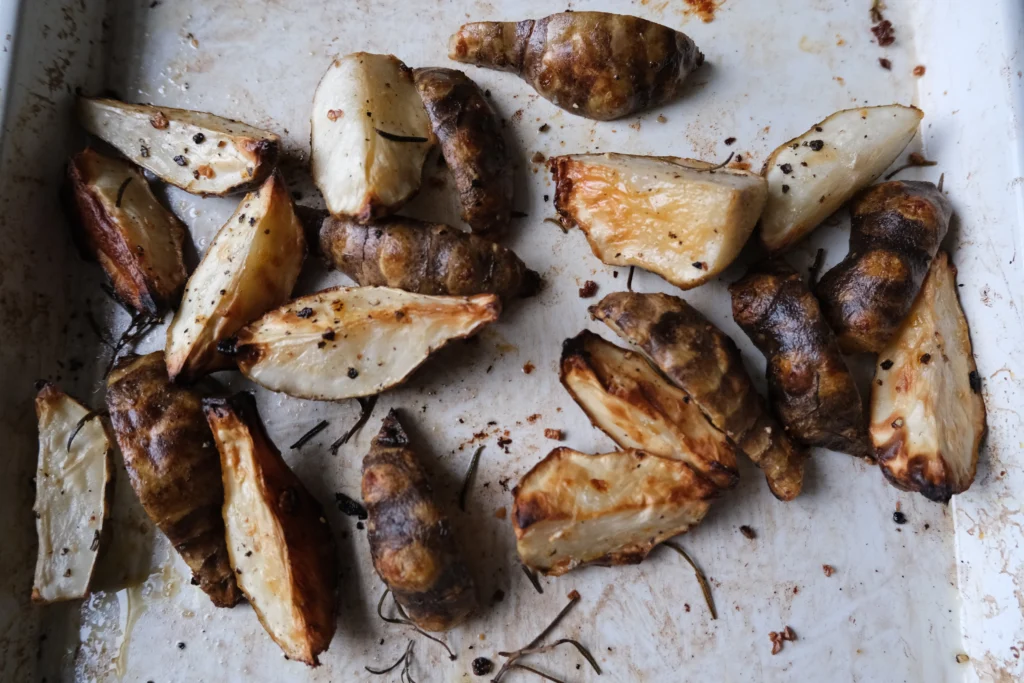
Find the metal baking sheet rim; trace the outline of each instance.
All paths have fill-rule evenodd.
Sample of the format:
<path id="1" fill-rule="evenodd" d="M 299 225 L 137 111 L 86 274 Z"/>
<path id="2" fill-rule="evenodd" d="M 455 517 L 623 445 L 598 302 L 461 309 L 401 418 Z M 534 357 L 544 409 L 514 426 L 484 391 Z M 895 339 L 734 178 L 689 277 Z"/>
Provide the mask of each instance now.
<path id="1" fill-rule="evenodd" d="M 915 19 L 916 57 L 941 79 L 924 81 L 917 102 L 930 113 L 955 106 L 963 125 L 957 138 L 926 128 L 922 140 L 928 155 L 959 171 L 947 174 L 947 188 L 957 199 L 961 225 L 987 226 L 983 244 L 961 237 L 956 257 L 962 282 L 998 282 L 988 295 L 984 324 L 977 324 L 978 313 L 965 303 L 986 388 L 992 432 L 978 481 L 968 494 L 955 498 L 950 507 L 954 519 L 957 585 L 961 598 L 960 617 L 964 651 L 971 656 L 971 665 L 961 668 L 964 680 L 1011 681 L 1024 679 L 1020 658 L 1024 645 L 1024 556 L 1020 499 L 1024 490 L 1023 445 L 1008 429 L 1021 421 L 1016 406 L 1024 364 L 1024 328 L 1017 305 L 1023 272 L 1016 256 L 1024 243 L 1024 91 L 1020 75 L 1024 65 L 1024 5 L 1013 0 L 994 0 L 981 9 L 950 0 L 933 3 L 915 2 L 909 11 Z M 46 53 L 46 46 L 25 44 L 39 37 L 18 35 L 19 16 L 24 21 L 32 2 L 0 1 L 0 34 L 4 46 L 0 61 L 0 91 L 4 130 L 0 150 L 6 171 L 11 129 L 13 104 L 19 97 L 11 88 L 19 72 L 42 74 L 47 64 L 31 60 Z M 33 657 L 46 610 L 28 605 L 21 595 L 0 594 L 0 679 L 34 681 L 42 669 Z M 35 367 L 12 371 L 4 355 L 4 386 L 18 385 Z M 24 330 L 24 322 L 5 313 L 0 322 L 6 334 Z M 1010 144 L 995 144 L 986 131 L 1004 131 Z M 24 404 L 32 393 L 18 386 L 17 400 Z M 24 589 L 24 575 L 9 580 L 11 588 Z M 946 49 L 966 42 L 975 50 L 962 52 Z M 19 286 L 8 281 L 0 284 L 7 296 Z M 19 449 L 19 456 L 34 461 L 34 449 Z M 59 12 L 59 2 L 41 2 L 33 10 L 43 6 Z M 3 221 L 0 233 L 18 227 L 17 222 Z M 22 445 L 31 443 L 21 428 L 17 441 Z M 294 666 L 288 673 L 301 678 L 304 672 Z M 951 92 L 962 96 L 958 101 L 946 97 Z M 34 544 L 23 548 L 24 553 L 34 552 Z M 4 487 L 17 484 L 6 476 Z M 913 566 L 905 568 L 910 580 Z M 1000 334 L 989 334 L 990 325 Z"/>

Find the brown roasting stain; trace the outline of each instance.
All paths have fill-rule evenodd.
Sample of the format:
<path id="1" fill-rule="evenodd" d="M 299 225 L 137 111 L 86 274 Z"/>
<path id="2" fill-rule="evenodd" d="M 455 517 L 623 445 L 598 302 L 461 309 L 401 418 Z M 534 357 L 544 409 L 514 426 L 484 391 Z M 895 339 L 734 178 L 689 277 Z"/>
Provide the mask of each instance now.
<path id="1" fill-rule="evenodd" d="M 522 370 L 524 374 L 530 374 L 535 370 L 535 366 L 532 362 L 528 362 L 523 365 Z"/>
<path id="2" fill-rule="evenodd" d="M 684 14 L 696 16 L 704 22 L 709 23 L 714 20 L 716 11 L 721 7 L 725 0 L 684 0 L 688 8 L 684 10 Z"/>

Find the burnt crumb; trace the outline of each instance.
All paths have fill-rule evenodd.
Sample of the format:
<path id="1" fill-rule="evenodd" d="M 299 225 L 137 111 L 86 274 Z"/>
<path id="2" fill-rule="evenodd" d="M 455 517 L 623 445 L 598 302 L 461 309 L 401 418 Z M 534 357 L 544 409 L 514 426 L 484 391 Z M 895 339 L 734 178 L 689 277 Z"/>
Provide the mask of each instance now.
<path id="1" fill-rule="evenodd" d="M 144 145 L 143 145 L 141 146 L 140 147 L 140 156 L 143 158 L 148 158 L 150 155 L 150 151 L 148 147 Z"/>
<path id="2" fill-rule="evenodd" d="M 927 353 L 921 355 L 920 359 L 920 363 L 924 364 L 928 364 L 930 362 L 931 358 L 931 354 Z"/>
<path id="3" fill-rule="evenodd" d="M 317 348 L 322 349 L 326 347 L 326 341 L 319 341 L 317 344 Z"/>
<path id="4" fill-rule="evenodd" d="M 368 517 L 368 513 L 365 507 L 358 501 L 340 492 L 335 492 L 335 499 L 339 510 L 347 516 L 356 517 L 360 520 L 366 520 Z"/>
<path id="5" fill-rule="evenodd" d="M 252 551 L 250 550 L 245 552 L 245 557 L 251 557 L 252 555 Z"/>
<path id="6" fill-rule="evenodd" d="M 900 525 L 904 524 L 908 521 L 906 515 L 902 511 L 897 510 L 893 513 L 892 518 L 895 523 Z"/>
<path id="7" fill-rule="evenodd" d="M 200 583 L 198 578 L 194 576 L 192 576 L 190 580 L 190 584 L 194 586 L 198 586 Z"/>
<path id="8" fill-rule="evenodd" d="M 702 262 L 697 262 L 692 263 L 693 267 L 699 270 L 706 270 L 706 265 Z"/>
<path id="9" fill-rule="evenodd" d="M 472 661 L 472 669 L 475 676 L 482 676 L 490 674 L 493 669 L 493 661 L 483 657 L 478 657 Z"/>
<path id="10" fill-rule="evenodd" d="M 329 341 L 333 341 L 336 336 L 335 330 L 327 330 L 321 335 L 323 340 Z M 350 374 L 351 376 L 351 369 Z"/>
<path id="11" fill-rule="evenodd" d="M 795 633 L 788 624 L 784 629 L 781 635 L 781 639 L 785 641 L 795 642 L 797 638 Z"/>
<path id="12" fill-rule="evenodd" d="M 813 151 L 820 151 L 824 146 L 824 142 L 819 139 L 817 140 L 812 140 L 806 143 L 809 148 Z"/>
<path id="13" fill-rule="evenodd" d="M 201 132 L 197 132 L 192 138 L 193 142 L 198 145 L 203 143 L 206 139 L 205 135 Z"/>
<path id="14" fill-rule="evenodd" d="M 505 597 L 505 594 L 503 590 L 497 589 L 492 596 L 492 603 L 502 603 Z"/>
<path id="15" fill-rule="evenodd" d="M 545 155 L 539 151 L 535 151 L 531 158 L 531 161 L 538 164 L 543 163 L 546 159 Z"/>
<path id="16" fill-rule="evenodd" d="M 892 360 L 886 359 L 880 363 L 880 368 L 883 370 L 889 370 L 894 364 Z"/>
<path id="17" fill-rule="evenodd" d="M 186 644 L 184 642 L 180 642 L 180 640 L 177 644 L 177 648 L 180 650 L 184 650 L 186 648 Z"/>
<path id="18" fill-rule="evenodd" d="M 790 188 L 790 186 L 785 184 L 783 184 L 781 189 L 784 194 L 789 192 Z"/>
<path id="19" fill-rule="evenodd" d="M 879 63 L 882 68 L 886 70 L 892 70 L 892 64 L 890 60 L 886 58 L 879 58 Z"/>
<path id="20" fill-rule="evenodd" d="M 785 174 L 791 174 L 793 169 L 792 170 L 792 165 L 788 163 L 784 163 L 779 166 L 780 170 Z"/>
<path id="21" fill-rule="evenodd" d="M 168 129 L 169 121 L 165 115 L 162 112 L 158 111 L 150 117 L 150 123 L 153 128 L 160 130 Z"/>
<path id="22" fill-rule="evenodd" d="M 736 138 L 734 137 L 729 137 L 724 140 L 724 144 L 728 146 L 732 145 L 736 142 Z"/>
<path id="23" fill-rule="evenodd" d="M 915 77 L 919 77 L 923 76 L 926 72 L 926 67 L 923 65 L 918 65 L 914 67 L 912 72 Z"/>
<path id="24" fill-rule="evenodd" d="M 359 530 L 364 530 L 365 526 L 363 523 L 363 522 L 360 521 L 356 523 L 356 528 Z"/>
<path id="25" fill-rule="evenodd" d="M 971 391 L 975 394 L 980 394 L 982 387 L 982 381 L 979 374 L 976 370 L 972 370 L 969 374 L 969 384 Z"/>
<path id="26" fill-rule="evenodd" d="M 497 443 L 498 447 L 503 449 L 508 453 L 507 446 L 512 443 L 512 439 L 507 437 L 498 437 Z"/>
<path id="27" fill-rule="evenodd" d="M 743 536 L 747 538 L 752 540 L 756 538 L 756 533 L 750 526 L 746 525 L 741 525 L 739 529 Z"/>
<path id="28" fill-rule="evenodd" d="M 348 378 L 353 379 L 357 378 L 359 376 L 359 372 L 353 367 L 349 367 L 351 368 L 348 368 L 347 373 Z"/>
<path id="29" fill-rule="evenodd" d="M 596 295 L 598 288 L 597 283 L 591 280 L 587 280 L 582 287 L 578 291 L 579 298 L 590 298 Z"/>
<path id="30" fill-rule="evenodd" d="M 305 307 L 296 313 L 297 316 L 304 319 L 312 317 L 314 312 L 312 308 L 308 307 Z"/>
<path id="31" fill-rule="evenodd" d="M 559 441 L 563 440 L 563 433 L 561 429 L 546 428 L 544 431 L 544 436 L 549 439 Z"/>
<path id="32" fill-rule="evenodd" d="M 691 608 L 689 604 L 688 603 L 684 603 L 684 608 L 685 612 L 689 613 L 691 610 Z"/>
<path id="33" fill-rule="evenodd" d="M 543 200 L 546 204 L 548 202 L 550 198 L 549 195 L 545 194 L 544 196 L 543 194 Z"/>
<path id="34" fill-rule="evenodd" d="M 535 366 L 532 362 L 528 362 L 523 365 L 522 370 L 524 374 L 531 374 L 535 368 Z"/>
<path id="35" fill-rule="evenodd" d="M 545 123 L 538 128 L 539 132 L 543 133 L 547 132 L 551 129 L 550 128 L 549 124 Z"/>
<path id="36" fill-rule="evenodd" d="M 835 572 L 834 566 L 827 564 L 823 564 L 822 567 L 824 573 L 826 577 L 831 577 Z"/>
<path id="37" fill-rule="evenodd" d="M 173 159 L 176 164 L 182 167 L 188 166 L 188 161 L 185 157 L 181 155 L 176 155 Z"/>
<path id="38" fill-rule="evenodd" d="M 895 33 L 894 28 L 889 20 L 883 20 L 871 27 L 871 31 L 876 38 L 879 46 L 884 47 L 891 45 L 895 42 Z"/>

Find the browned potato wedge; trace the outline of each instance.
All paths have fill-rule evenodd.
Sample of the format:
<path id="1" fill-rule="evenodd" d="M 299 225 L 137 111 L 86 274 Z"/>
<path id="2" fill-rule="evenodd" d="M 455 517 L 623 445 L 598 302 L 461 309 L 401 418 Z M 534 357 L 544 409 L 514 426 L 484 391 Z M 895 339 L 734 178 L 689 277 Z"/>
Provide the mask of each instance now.
<path id="1" fill-rule="evenodd" d="M 589 455 L 566 448 L 556 448 L 524 476 L 513 492 L 514 502 L 512 516 L 520 560 L 528 567 L 548 575 L 558 576 L 578 567 L 590 564 L 608 566 L 640 563 L 658 543 L 686 531 L 704 518 L 718 489 L 701 477 L 687 463 L 634 450 L 627 450 L 599 455 Z"/>
<path id="2" fill-rule="evenodd" d="M 733 488 L 739 480 L 735 448 L 724 435 L 709 422 L 686 393 L 670 383 L 639 354 L 620 348 L 589 331 L 584 331 L 563 344 L 560 375 L 562 383 L 594 424 L 623 448 L 642 450 L 652 454 L 685 462 L 721 489 Z"/>
<path id="3" fill-rule="evenodd" d="M 393 409 L 385 419 L 362 464 L 362 497 L 368 513 L 367 534 L 375 569 L 413 622 L 427 631 L 446 631 L 461 623 L 476 606 L 474 583 L 457 546 L 447 517 L 437 505 L 425 471 Z"/>
<path id="4" fill-rule="evenodd" d="M 286 463 L 268 436 L 251 394 L 241 393 L 229 398 L 204 400 L 204 410 L 220 454 L 224 488 L 223 516 L 229 555 L 239 585 L 267 632 L 289 658 L 317 667 L 319 654 L 328 648 L 335 632 L 338 575 L 335 545 L 322 508 Z"/>
<path id="5" fill-rule="evenodd" d="M 951 496 L 967 490 L 974 480 L 981 442 L 986 432 L 986 411 L 966 320 L 958 299 L 955 269 L 945 252 L 940 252 L 933 261 L 922 289 L 901 328 L 879 355 L 872 395 L 870 433 L 878 461 L 886 478 L 900 489 L 915 491 L 934 501 L 947 502 Z"/>
<path id="6" fill-rule="evenodd" d="M 608 265 L 637 266 L 656 273 L 682 289 L 692 289 L 719 274 L 734 260 L 751 234 L 764 205 L 767 189 L 763 178 L 748 171 L 726 167 L 713 170 L 714 165 L 697 160 L 615 154 L 588 154 L 556 157 L 549 161 L 556 186 L 555 206 L 565 222 L 581 227 L 596 257 Z"/>
<path id="7" fill-rule="evenodd" d="M 435 67 L 415 70 L 414 75 L 415 83 L 431 121 L 435 135 L 440 141 L 444 159 L 454 177 L 462 209 L 462 217 L 475 233 L 496 238 L 507 229 L 511 214 L 513 193 L 513 169 L 497 117 L 480 88 L 461 71 Z"/>
<path id="8" fill-rule="evenodd" d="M 766 162 L 762 171 L 768 183 L 768 199 L 761 220 L 760 237 L 770 252 L 781 252 L 800 240 L 857 193 L 876 179 L 894 162 L 913 138 L 924 115 L 920 109 L 894 104 L 885 106 L 864 107 L 839 111 L 813 126 L 804 134 L 787 142 L 775 150 Z"/>
<path id="9" fill-rule="evenodd" d="M 442 224 L 428 223 L 405 217 L 395 217 L 362 225 L 352 219 L 329 217 L 323 220 L 320 230 L 320 249 L 329 263 L 363 286 L 387 286 L 421 294 L 466 296 L 493 292 L 504 300 L 535 295 L 540 286 L 540 275 L 528 268 L 511 250 L 488 240 Z"/>
<path id="10" fill-rule="evenodd" d="M 32 593 L 33 602 L 44 604 L 81 598 L 88 594 L 89 586 L 102 540 L 110 534 L 105 524 L 109 515 L 113 486 L 112 439 L 103 420 L 51 383 L 45 383 L 34 398 L 39 432 L 39 449 L 35 485 L 35 513 L 38 549 Z"/>
<path id="11" fill-rule="evenodd" d="M 801 490 L 806 452 L 795 446 L 769 412 L 747 373 L 735 343 L 695 309 L 680 298 L 658 293 L 617 292 L 610 294 L 590 310 L 592 316 L 606 324 L 622 338 L 637 346 L 668 378 L 687 393 L 716 428 L 722 431 L 764 471 L 769 486 L 775 496 L 784 501 L 793 500 Z"/>
<path id="12" fill-rule="evenodd" d="M 72 158 L 68 166 L 69 191 L 75 208 L 85 248 L 97 259 L 111 281 L 116 295 L 123 303 L 140 313 L 157 316 L 178 304 L 187 275 L 182 256 L 182 248 L 186 232 L 184 225 L 155 198 L 143 174 L 128 162 L 103 155 L 88 147 Z"/>
<path id="13" fill-rule="evenodd" d="M 374 395 L 401 383 L 435 351 L 453 340 L 469 337 L 498 318 L 502 306 L 498 297 L 489 294 L 469 297 L 445 297 L 421 295 L 384 287 L 337 287 L 294 300 L 242 329 L 235 340 L 233 352 L 239 368 L 249 378 L 269 389 L 298 397 L 320 400 L 338 400 Z"/>
<path id="14" fill-rule="evenodd" d="M 114 147 L 134 163 L 147 169 L 163 181 L 195 194 L 206 195 L 222 195 L 246 190 L 261 184 L 274 169 L 279 155 L 280 139 L 276 134 L 233 120 L 207 113 L 143 104 L 130 104 L 111 99 L 79 97 L 77 105 L 79 121 L 86 130 Z"/>
<path id="15" fill-rule="evenodd" d="M 311 123 L 311 165 L 313 178 L 332 214 L 352 216 L 361 221 L 382 217 L 394 212 L 417 192 L 421 184 L 423 164 L 435 141 L 429 119 L 413 82 L 412 71 L 394 56 L 359 52 L 334 60 L 321 80 L 314 95 Z"/>
<path id="16" fill-rule="evenodd" d="M 516 22 L 478 22 L 464 25 L 449 39 L 449 57 L 457 61 L 519 74 L 543 97 L 570 113 L 596 120 L 613 120 L 672 101 L 680 96 L 687 76 L 704 62 L 704 56 L 689 37 L 668 27 L 636 17 L 602 12 L 573 11 L 555 14 L 541 19 Z"/>
<path id="17" fill-rule="evenodd" d="M 217 351 L 217 344 L 235 334 L 240 328 L 288 300 L 299 274 L 305 255 L 306 247 L 303 229 L 293 209 L 292 201 L 282 177 L 274 172 L 258 190 L 245 196 L 233 214 L 215 236 L 201 262 L 188 281 L 181 305 L 168 328 L 165 355 L 170 378 L 191 380 L 205 373 L 231 366 L 231 359 Z"/>
<path id="18" fill-rule="evenodd" d="M 220 607 L 232 607 L 241 598 L 228 557 L 221 509 L 224 499 L 219 457 L 204 415 L 200 395 L 169 380 L 162 351 L 143 356 L 128 356 L 121 359 L 109 375 L 106 402 L 132 487 L 149 517 L 165 535 L 193 572 L 193 581 Z"/>

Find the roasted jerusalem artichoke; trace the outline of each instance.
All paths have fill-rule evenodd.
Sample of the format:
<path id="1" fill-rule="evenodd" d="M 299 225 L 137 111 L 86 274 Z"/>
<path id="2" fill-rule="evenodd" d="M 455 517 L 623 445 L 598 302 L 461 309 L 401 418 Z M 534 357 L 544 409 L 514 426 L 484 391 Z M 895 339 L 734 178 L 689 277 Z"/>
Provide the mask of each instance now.
<path id="1" fill-rule="evenodd" d="M 362 225 L 352 219 L 327 217 L 320 227 L 320 248 L 328 262 L 362 286 L 387 286 L 421 294 L 467 296 L 477 294 L 496 294 L 504 300 L 532 296 L 540 287 L 540 276 L 529 268 L 510 250 L 490 241 L 441 224 L 432 224 L 409 218 L 397 217 Z"/>
<path id="2" fill-rule="evenodd" d="M 612 120 L 664 104 L 679 97 L 687 76 L 704 62 L 704 56 L 688 36 L 672 29 L 637 17 L 600 12 L 564 12 L 541 19 L 516 22 L 480 22 L 463 25 L 449 40 L 449 57 L 457 61 L 519 74 L 542 96 L 570 113 L 598 120 Z"/>
<path id="3" fill-rule="evenodd" d="M 232 607 L 241 598 L 228 557 L 222 508 L 224 497 L 219 456 L 204 415 L 200 396 L 191 390 L 172 383 L 168 378 L 162 351 L 143 356 L 128 356 L 120 360 L 108 377 L 106 402 L 132 487 L 149 517 L 166 536 L 193 572 L 193 581 L 220 607 Z"/>
<path id="4" fill-rule="evenodd" d="M 219 452 L 224 484 L 223 514 L 228 552 L 240 586 L 268 634 L 290 658 L 316 667 L 318 655 L 327 649 L 335 633 L 338 578 L 335 544 L 321 506 L 290 469 L 267 434 L 251 394 L 241 393 L 227 399 L 207 399 L 202 404 Z"/>
<path id="5" fill-rule="evenodd" d="M 314 95 L 311 123 L 311 173 L 332 215 L 347 215 L 365 221 L 392 213 L 414 195 L 421 185 L 423 164 L 434 142 L 430 121 L 414 85 L 412 71 L 394 56 L 359 52 L 334 60 L 321 80 Z"/>
<path id="6" fill-rule="evenodd" d="M 427 631 L 445 631 L 461 623 L 476 606 L 474 583 L 456 544 L 448 519 L 437 505 L 425 472 L 396 413 L 393 409 L 385 419 L 362 464 L 362 497 L 368 513 L 368 540 L 375 569 L 413 622 Z"/>
<path id="7" fill-rule="evenodd" d="M 955 268 L 943 251 L 933 261 L 922 288 L 902 326 L 879 354 L 872 391 L 870 433 L 878 462 L 886 478 L 899 488 L 918 492 L 932 500 L 947 503 L 952 495 L 965 491 L 974 480 L 981 442 L 986 431 L 986 413 L 967 323 L 958 299 Z"/>
<path id="8" fill-rule="evenodd" d="M 611 293 L 590 310 L 592 317 L 602 321 L 623 338 L 637 346 L 667 377 L 688 394 L 715 427 L 722 431 L 765 472 L 770 489 L 781 500 L 791 500 L 798 495 L 802 486 L 805 452 L 795 446 L 768 411 L 763 400 L 754 387 L 733 341 L 682 299 L 664 294 L 644 294 L 629 292 Z"/>
<path id="9" fill-rule="evenodd" d="M 596 257 L 608 265 L 638 266 L 655 273 L 683 289 L 691 289 L 713 278 L 731 264 L 749 238 L 765 203 L 766 184 L 763 178 L 749 171 L 715 167 L 702 161 L 669 157 L 651 157 L 617 154 L 586 154 L 555 157 L 549 162 L 556 186 L 555 205 L 565 223 L 581 227 Z"/>
<path id="10" fill-rule="evenodd" d="M 103 419 L 50 383 L 45 383 L 38 392 L 35 402 L 39 431 L 39 451 L 35 482 L 36 495 L 34 509 L 38 539 L 38 551 L 32 593 L 33 603 L 49 603 L 80 598 L 88 594 L 90 581 L 104 537 L 110 535 L 107 523 L 113 490 L 112 465 L 113 440 L 108 432 Z"/>
<path id="11" fill-rule="evenodd" d="M 836 335 L 844 352 L 880 352 L 893 336 L 917 297 L 932 260 L 948 230 L 952 212 L 951 203 L 933 183 L 918 181 L 891 181 L 874 186 L 857 199 L 851 208 L 852 218 L 849 253 L 841 262 L 823 276 L 815 289 L 826 318 Z"/>
<path id="12" fill-rule="evenodd" d="M 291 198 L 281 176 L 275 173 L 256 191 L 245 196 L 225 225 L 216 234 L 201 262 L 187 283 L 182 303 L 168 327 L 165 354 L 170 378 L 191 380 L 205 373 L 231 366 L 231 360 L 217 351 L 217 345 L 260 316 L 285 302 L 290 296 L 305 257 L 306 246 L 303 229 L 293 209 Z"/>
<path id="13" fill-rule="evenodd" d="M 298 397 L 319 400 L 339 400 L 373 395 L 401 383 L 435 351 L 451 341 L 471 336 L 487 324 L 496 320 L 501 310 L 500 299 L 490 294 L 467 297 L 445 297 L 422 295 L 384 287 L 337 287 L 296 299 L 243 328 L 225 351 L 233 355 L 242 373 L 264 387 Z"/>
<path id="14" fill-rule="evenodd" d="M 834 335 L 824 320 L 818 303 L 799 274 L 780 258 L 757 265 L 731 287 L 733 318 L 767 358 L 766 374 L 770 401 L 788 434 L 803 445 L 823 447 L 857 456 L 869 456 L 866 421 L 859 392 L 840 351 Z"/>
<path id="15" fill-rule="evenodd" d="M 506 230 L 511 216 L 513 189 L 512 166 L 496 115 L 478 86 L 461 71 L 437 67 L 414 70 L 414 80 L 432 124 L 435 135 L 439 139 L 444 160 L 454 177 L 462 209 L 462 217 L 475 233 L 495 238 Z"/>
<path id="16" fill-rule="evenodd" d="M 914 137 L 923 114 L 918 108 L 897 105 L 840 110 L 813 126 L 809 131 L 777 148 L 766 161 L 762 173 L 768 181 L 768 200 L 761 218 L 760 239 L 771 253 L 781 252 L 799 241 L 858 192 L 879 177 L 895 160 Z"/>
<path id="17" fill-rule="evenodd" d="M 78 117 L 83 127 L 115 148 L 134 163 L 145 168 L 164 181 L 192 193 L 204 195 L 222 195 L 246 190 L 263 182 L 275 168 L 280 150 L 280 138 L 275 134 L 243 123 L 207 113 L 141 104 L 128 104 L 110 98 L 78 98 Z"/>
<path id="18" fill-rule="evenodd" d="M 594 424 L 623 448 L 640 450 L 663 457 L 684 461 L 719 488 L 732 488 L 739 480 L 735 448 L 721 431 L 712 426 L 685 392 L 669 382 L 639 354 L 620 348 L 589 331 L 585 331 L 564 342 L 560 366 L 560 377 L 563 384 Z"/>
<path id="19" fill-rule="evenodd" d="M 144 176 L 136 167 L 122 160 L 108 157 L 88 148 L 72 158 L 68 166 L 68 191 L 77 213 L 77 222 L 85 249 L 97 259 L 110 279 L 116 296 L 122 302 L 139 313 L 160 316 L 179 302 L 187 276 L 182 254 L 186 230 L 183 224 L 157 200 Z"/>
<path id="20" fill-rule="evenodd" d="M 513 491 L 514 500 L 512 517 L 520 560 L 528 567 L 548 575 L 559 576 L 577 567 L 590 564 L 608 566 L 640 563 L 657 544 L 689 529 L 704 518 L 718 490 L 684 462 L 629 449 L 600 455 L 585 454 L 566 448 L 557 448 L 527 473 Z"/>

